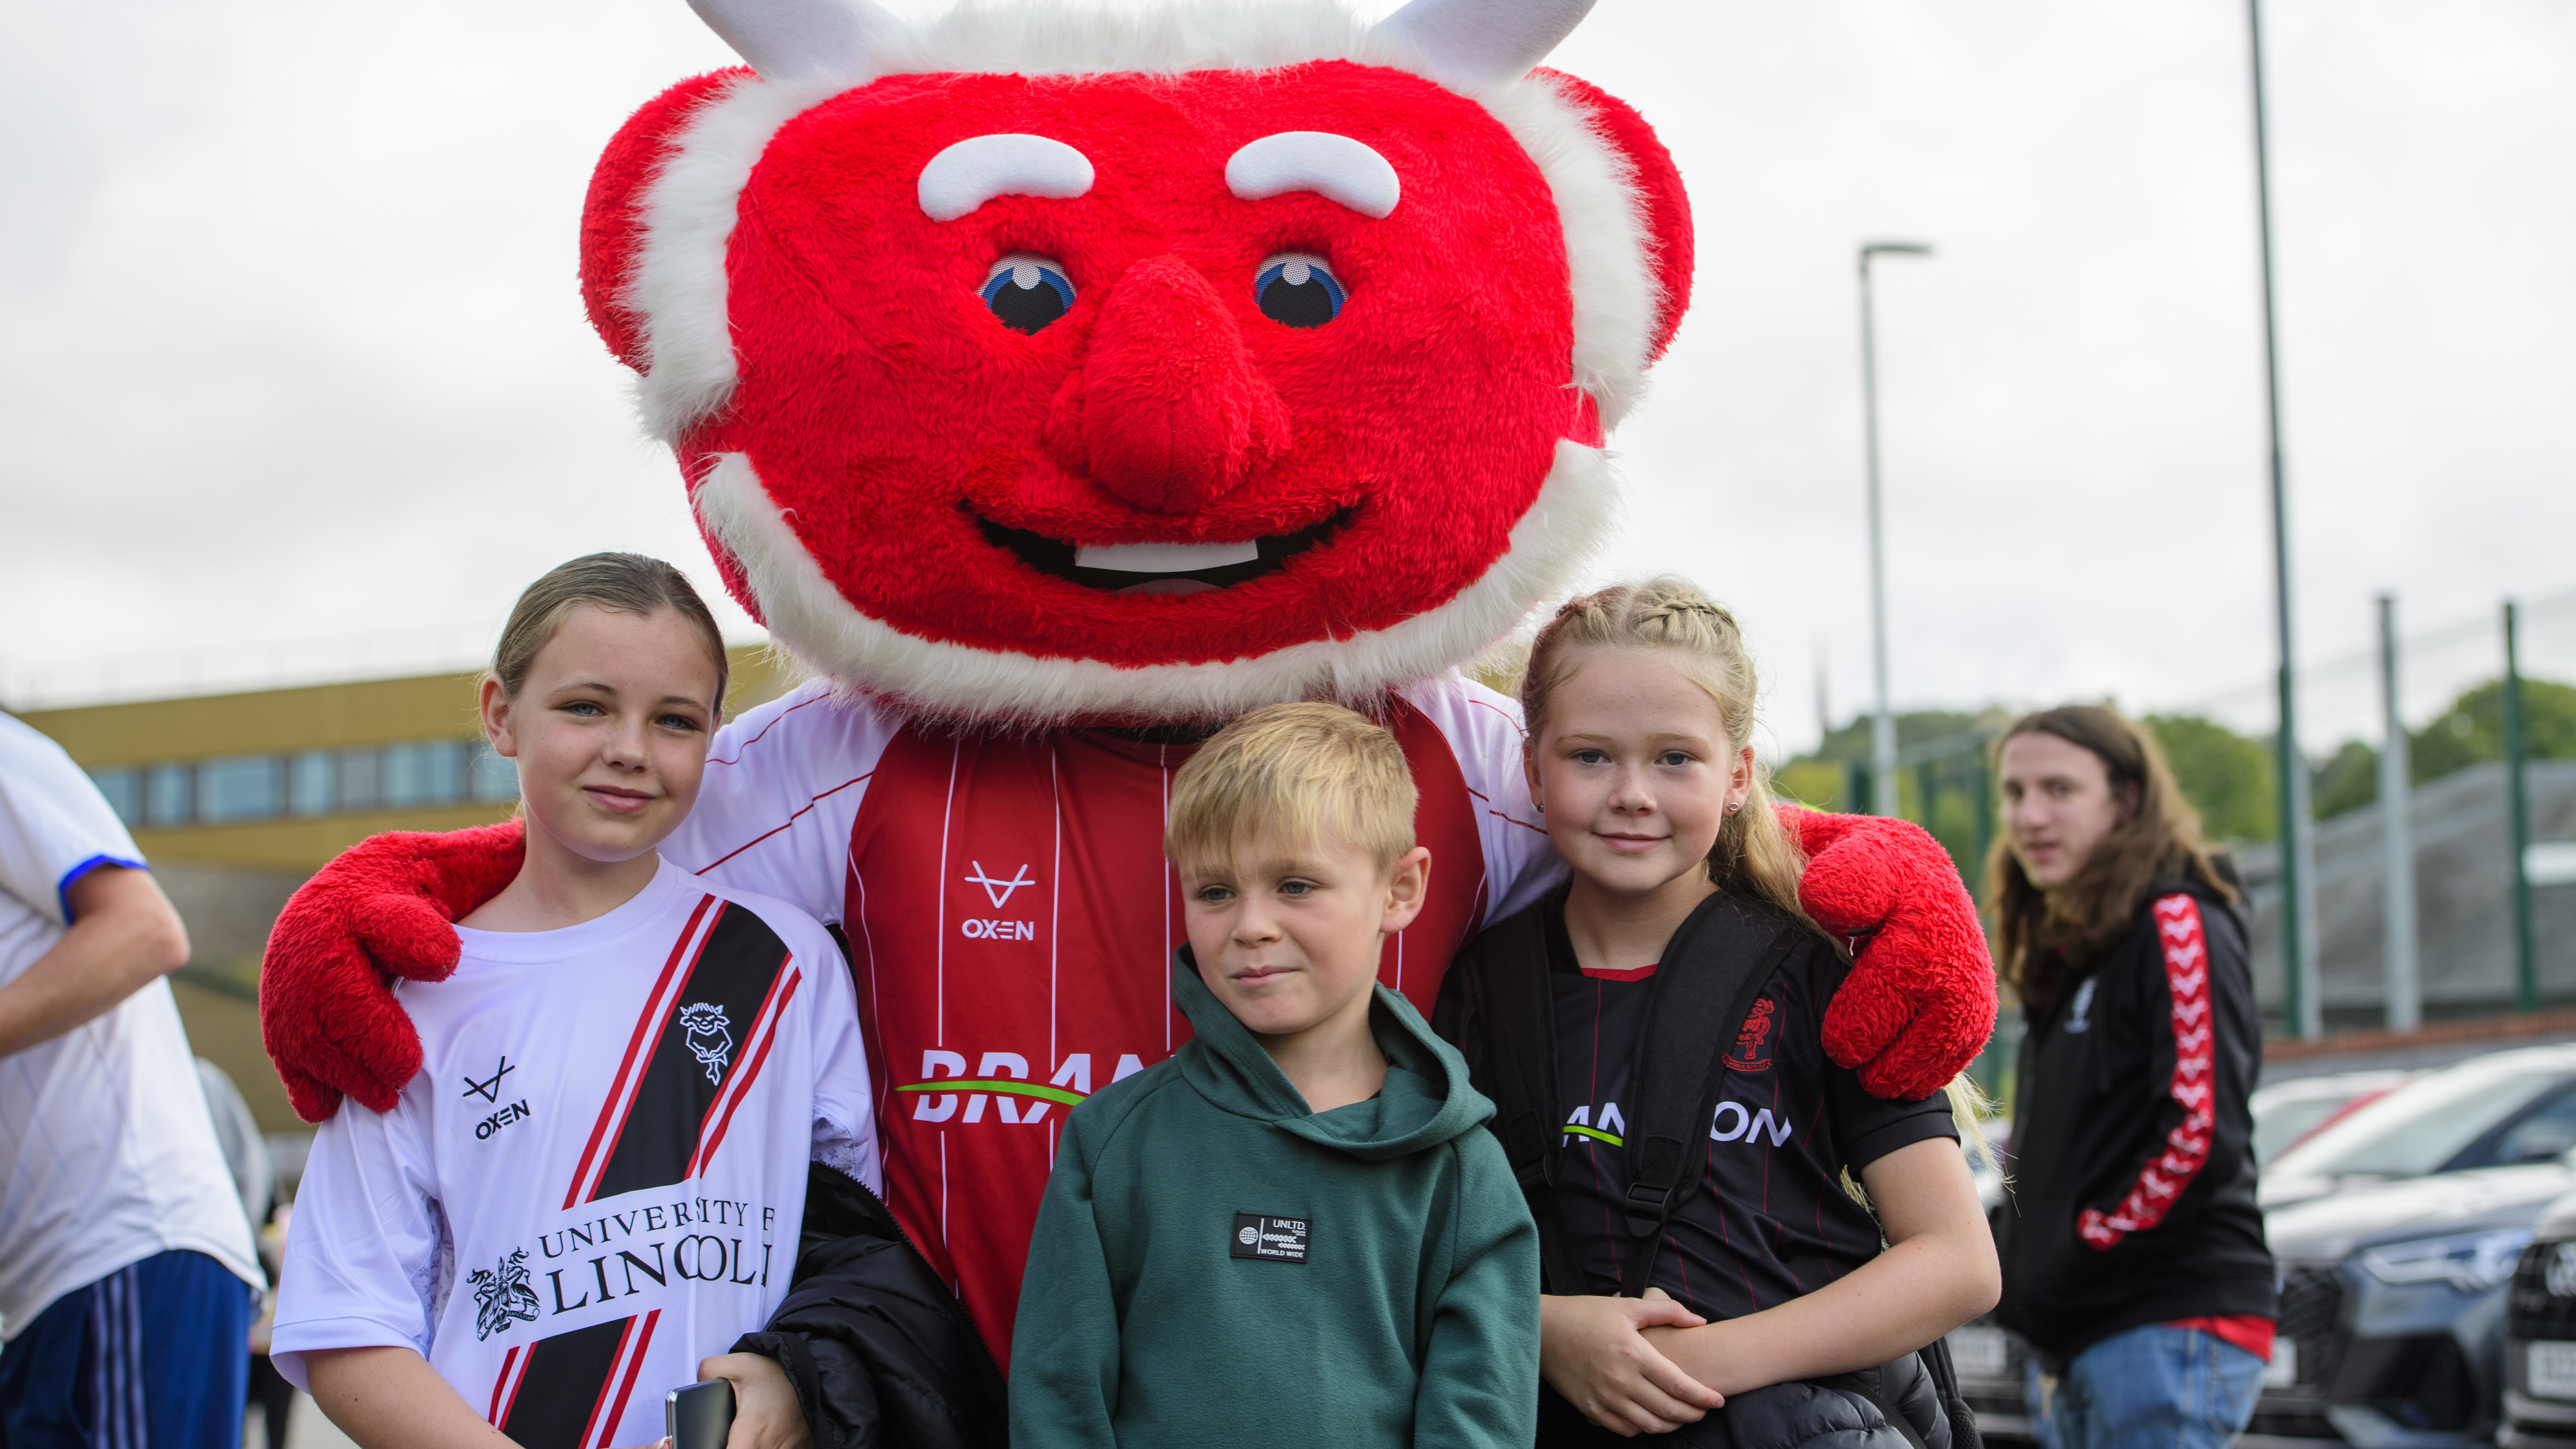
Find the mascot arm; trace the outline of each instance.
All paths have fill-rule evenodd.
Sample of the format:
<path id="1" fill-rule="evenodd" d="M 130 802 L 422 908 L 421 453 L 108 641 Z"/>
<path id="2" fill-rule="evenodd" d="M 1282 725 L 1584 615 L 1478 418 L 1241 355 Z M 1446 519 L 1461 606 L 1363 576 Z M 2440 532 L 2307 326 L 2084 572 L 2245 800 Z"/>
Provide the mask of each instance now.
<path id="1" fill-rule="evenodd" d="M 316 1124 L 331 1116 L 345 1092 L 378 1112 L 389 1111 L 422 1062 L 414 1026 L 390 990 L 390 976 L 437 982 L 455 970 L 460 946 L 451 924 L 497 894 L 517 875 L 525 851 L 522 825 L 512 822 L 445 833 L 399 832 L 371 837 L 325 866 L 292 897 L 268 939 L 259 996 L 263 1039 L 300 1117 Z"/>
<path id="2" fill-rule="evenodd" d="M 1985 1046 L 1995 1021 L 1997 998 L 1993 966 L 1973 902 L 1945 850 L 1918 825 L 1884 817 L 1820 813 L 1781 805 L 1777 813 L 1810 859 L 1800 883 L 1800 902 L 1818 923 L 1838 935 L 1869 937 L 1825 1018 L 1823 1041 L 1834 1060 L 1857 1070 L 1865 1089 L 1883 1098 L 1921 1098 L 1939 1090 Z"/>
<path id="3" fill-rule="evenodd" d="M 660 847 L 667 860 L 727 887 L 780 899 L 822 922 L 841 921 L 852 827 L 869 779 L 899 728 L 894 718 L 872 702 L 834 696 L 826 681 L 814 681 L 725 723 L 712 744 L 699 795 L 688 818 Z"/>
<path id="4" fill-rule="evenodd" d="M 1409 687 L 1404 698 L 1440 731 L 1456 762 L 1475 820 L 1489 897 L 1480 926 L 1492 925 L 1528 907 L 1562 884 L 1570 873 L 1548 838 L 1542 816 L 1532 803 L 1525 770 L 1520 705 L 1514 700 L 1472 680 L 1453 675 Z M 1434 871 L 1459 870 L 1467 863 L 1434 859 Z M 1423 762 L 1415 761 L 1416 779 L 1422 779 Z"/>

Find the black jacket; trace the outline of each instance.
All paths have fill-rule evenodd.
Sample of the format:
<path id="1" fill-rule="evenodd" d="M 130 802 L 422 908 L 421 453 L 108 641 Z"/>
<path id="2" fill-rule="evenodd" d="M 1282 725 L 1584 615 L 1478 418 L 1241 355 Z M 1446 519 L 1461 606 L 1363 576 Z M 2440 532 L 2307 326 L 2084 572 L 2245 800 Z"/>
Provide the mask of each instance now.
<path id="1" fill-rule="evenodd" d="M 1551 1389 L 1543 1388 L 1537 1449 L 1981 1449 L 1973 1415 L 1962 1402 L 1954 1415 L 1945 1410 L 1942 1391 L 1922 1357 L 1910 1354 L 1881 1367 L 1816 1382 L 1795 1380 L 1731 1396 L 1722 1409 L 1662 1436 L 1624 1438 L 1589 1422 Z M 1955 1381 L 1948 1392 L 1955 1399 Z"/>
<path id="2" fill-rule="evenodd" d="M 2248 1098 L 2260 1068 L 2260 1024 L 2242 920 L 2215 890 L 2195 883 L 2159 881 L 2126 935 L 2086 966 L 2065 975 L 2048 1010 L 2030 1018 L 2020 1053 L 2008 1188 L 1995 1220 L 2005 1286 L 1998 1315 L 2054 1365 L 2098 1341 L 2139 1326 L 2201 1316 L 2275 1316 L 2275 1271 L 2259 1210 Z"/>
<path id="3" fill-rule="evenodd" d="M 793 1386 L 818 1449 L 978 1449 L 1007 1444 L 1008 1430 L 1003 1377 L 957 1298 L 921 1257 L 883 1203 L 863 1185 L 819 1163 L 811 1168 L 795 1280 L 764 1331 L 739 1339 L 734 1349 L 778 1360 Z"/>

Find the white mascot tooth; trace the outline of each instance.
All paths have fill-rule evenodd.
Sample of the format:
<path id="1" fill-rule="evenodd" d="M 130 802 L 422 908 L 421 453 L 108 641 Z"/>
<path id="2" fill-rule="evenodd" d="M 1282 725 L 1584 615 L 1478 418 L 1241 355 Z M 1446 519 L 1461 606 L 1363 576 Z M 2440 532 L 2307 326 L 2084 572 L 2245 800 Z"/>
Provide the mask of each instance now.
<path id="1" fill-rule="evenodd" d="M 1248 540 L 1240 542 L 1211 544 L 1153 543 L 1107 546 L 1083 546 L 1077 550 L 1076 563 L 1078 567 L 1156 574 L 1184 573 L 1257 561 L 1259 554 L 1257 542 Z"/>

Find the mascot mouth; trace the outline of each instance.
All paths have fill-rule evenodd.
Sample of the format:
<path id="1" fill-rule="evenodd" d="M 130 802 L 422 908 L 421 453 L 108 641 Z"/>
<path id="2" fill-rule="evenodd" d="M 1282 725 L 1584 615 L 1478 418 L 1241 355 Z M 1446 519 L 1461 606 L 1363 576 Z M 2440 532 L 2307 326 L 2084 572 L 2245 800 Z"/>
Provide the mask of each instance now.
<path id="1" fill-rule="evenodd" d="M 1318 523 L 1294 532 L 1229 543 L 1154 543 L 1119 545 L 1080 545 L 975 517 L 975 521 L 987 540 L 1043 574 L 1102 592 L 1133 595 L 1185 595 L 1226 588 L 1275 572 L 1298 555 L 1328 539 L 1350 521 L 1354 510 L 1347 506 Z"/>

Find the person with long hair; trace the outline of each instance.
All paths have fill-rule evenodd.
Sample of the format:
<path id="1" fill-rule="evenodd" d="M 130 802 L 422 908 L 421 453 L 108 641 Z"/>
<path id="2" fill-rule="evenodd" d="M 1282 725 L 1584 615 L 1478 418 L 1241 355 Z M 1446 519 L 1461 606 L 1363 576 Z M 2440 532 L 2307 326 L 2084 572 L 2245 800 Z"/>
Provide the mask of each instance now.
<path id="1" fill-rule="evenodd" d="M 2005 1281 L 2000 1317 L 2036 1349 L 2027 1390 L 2034 1422 L 2053 1449 L 2226 1445 L 2250 1419 L 2275 1330 L 2275 1267 L 2263 1237 L 2248 1098 L 2260 1069 L 2260 1023 L 2248 961 L 2241 894 L 2149 733 L 2106 706 L 2068 706 L 2025 716 L 2002 738 L 1996 754 L 2006 830 L 1989 863 L 1999 965 L 2025 1013 L 2008 1190 L 1995 1222 Z"/>
<path id="2" fill-rule="evenodd" d="M 1575 597 L 1536 636 L 1521 689 L 1532 800 L 1571 876 L 1566 885 L 1479 935 L 1455 960 L 1434 1023 L 1462 1050 L 1528 1197 L 1540 1234 L 1541 1449 L 1589 1449 L 1646 1434 L 1674 1447 L 1891 1449 L 1964 1443 L 1945 1353 L 1919 1353 L 1995 1303 L 1998 1265 L 1960 1146 L 1959 1099 L 1940 1089 L 1904 1101 L 1877 1098 L 1825 1051 L 1821 1021 L 1850 967 L 1842 946 L 1799 906 L 1801 855 L 1773 806 L 1754 751 L 1758 674 L 1734 616 L 1687 582 L 1669 577 Z"/>

